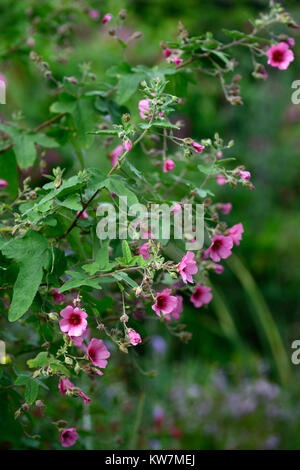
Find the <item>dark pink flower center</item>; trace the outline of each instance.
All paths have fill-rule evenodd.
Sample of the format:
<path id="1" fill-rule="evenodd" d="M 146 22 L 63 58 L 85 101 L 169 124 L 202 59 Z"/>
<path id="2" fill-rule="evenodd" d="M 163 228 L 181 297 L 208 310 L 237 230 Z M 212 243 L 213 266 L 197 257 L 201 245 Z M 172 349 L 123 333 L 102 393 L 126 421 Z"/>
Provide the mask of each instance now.
<path id="1" fill-rule="evenodd" d="M 277 62 L 281 62 L 283 59 L 283 52 L 278 50 L 274 52 L 273 55 L 273 60 Z"/>
<path id="2" fill-rule="evenodd" d="M 193 296 L 196 300 L 200 298 L 202 294 L 202 290 L 201 288 L 197 288 L 197 289 L 193 294 Z"/>
<path id="3" fill-rule="evenodd" d="M 218 250 L 220 247 L 221 249 L 222 243 L 220 240 L 217 240 L 213 243 L 212 248 L 214 250 Z"/>
<path id="4" fill-rule="evenodd" d="M 81 319 L 80 315 L 79 315 L 75 313 L 73 313 L 69 318 L 69 323 L 70 323 L 74 326 L 76 326 L 80 324 L 81 323 Z"/>
<path id="5" fill-rule="evenodd" d="M 93 349 L 89 349 L 88 353 L 90 360 L 95 361 L 96 359 L 96 351 Z"/>
<path id="6" fill-rule="evenodd" d="M 166 303 L 167 301 L 165 296 L 158 296 L 156 301 L 158 309 L 162 310 L 163 309 L 166 307 Z"/>

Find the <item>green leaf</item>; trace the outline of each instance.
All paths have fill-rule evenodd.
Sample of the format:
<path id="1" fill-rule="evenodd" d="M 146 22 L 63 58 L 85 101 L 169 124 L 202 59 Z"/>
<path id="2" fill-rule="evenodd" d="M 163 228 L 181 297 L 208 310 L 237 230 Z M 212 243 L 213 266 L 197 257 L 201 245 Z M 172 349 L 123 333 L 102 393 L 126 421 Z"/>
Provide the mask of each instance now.
<path id="1" fill-rule="evenodd" d="M 123 240 L 122 243 L 122 251 L 125 264 L 129 264 L 132 258 L 132 256 L 130 248 L 127 241 L 125 240 Z"/>
<path id="2" fill-rule="evenodd" d="M 111 275 L 115 278 L 115 279 L 119 281 L 123 281 L 127 283 L 130 287 L 137 288 L 138 286 L 138 284 L 132 279 L 129 276 L 126 272 L 118 272 L 120 273 L 115 273 Z"/>
<path id="3" fill-rule="evenodd" d="M 126 196 L 127 198 L 127 202 L 128 206 L 135 204 L 139 202 L 137 197 L 127 186 L 124 180 L 122 180 L 119 176 L 115 175 L 112 175 L 103 182 L 103 187 L 105 187 L 111 192 L 116 194 L 120 197 L 121 196 Z"/>
<path id="4" fill-rule="evenodd" d="M 5 190 L 7 192 L 15 199 L 18 193 L 18 175 L 17 170 L 16 159 L 14 151 L 10 149 L 0 155 L 0 178 L 6 180 L 9 185 Z"/>
<path id="5" fill-rule="evenodd" d="M 73 117 L 77 132 L 78 140 L 79 145 L 86 149 L 90 147 L 94 139 L 91 133 L 94 126 L 93 117 L 93 111 L 91 99 L 87 98 L 81 98 L 76 104 L 75 108 L 71 113 Z"/>
<path id="6" fill-rule="evenodd" d="M 265 38 L 249 35 L 246 34 L 239 31 L 223 29 L 223 32 L 227 35 L 236 40 L 247 39 L 249 43 L 250 41 L 251 43 L 260 42 L 264 42 L 268 44 L 272 44 L 272 41 L 269 40 Z"/>
<path id="7" fill-rule="evenodd" d="M 140 81 L 144 79 L 144 74 L 135 73 L 132 73 L 128 74 L 122 75 L 119 81 L 118 88 L 116 95 L 117 102 L 120 104 L 123 104 L 127 102 L 134 94 L 136 92 L 139 85 Z"/>
<path id="8" fill-rule="evenodd" d="M 55 113 L 64 113 L 64 112 L 68 113 L 72 113 L 76 107 L 77 99 L 72 96 L 68 93 L 61 93 L 60 98 L 59 96 L 59 101 L 53 103 L 50 107 L 50 112 Z"/>
<path id="9" fill-rule="evenodd" d="M 60 147 L 59 146 L 59 144 L 52 138 L 42 133 L 37 133 L 34 135 L 34 139 L 35 143 L 43 147 L 50 148 Z"/>
<path id="10" fill-rule="evenodd" d="M 152 124 L 152 126 L 156 127 L 161 128 L 173 129 L 180 130 L 180 127 L 177 126 L 167 121 L 154 121 Z"/>
<path id="11" fill-rule="evenodd" d="M 119 131 L 118 130 L 108 129 L 103 129 L 101 130 L 100 130 L 88 132 L 88 134 L 101 135 L 118 135 Z"/>
<path id="12" fill-rule="evenodd" d="M 21 134 L 15 138 L 14 143 L 14 147 L 13 147 L 18 165 L 21 169 L 25 169 L 33 165 L 35 161 L 36 157 L 36 149 L 34 139 L 31 135 Z"/>
<path id="13" fill-rule="evenodd" d="M 31 368 L 36 368 L 43 367 L 48 364 L 49 364 L 50 358 L 47 352 L 41 352 L 33 359 L 31 359 L 27 360 L 27 365 Z"/>
<path id="14" fill-rule="evenodd" d="M 73 278 L 65 282 L 58 292 L 62 293 L 71 289 L 75 288 L 79 288 L 83 286 L 86 286 L 97 289 L 102 289 L 102 288 L 99 284 L 99 279 L 90 279 L 89 275 L 82 271 L 66 271 L 66 274 L 72 277 Z"/>
<path id="15" fill-rule="evenodd" d="M 27 382 L 25 389 L 25 401 L 30 405 L 34 403 L 38 395 L 39 387 L 38 383 L 35 380 L 31 379 Z"/>
<path id="16" fill-rule="evenodd" d="M 43 267 L 48 261 L 48 242 L 40 233 L 33 231 L 29 231 L 23 238 L 11 240 L 2 246 L 1 250 L 4 256 L 21 262 L 18 275 L 14 287 L 12 300 L 8 314 L 8 319 L 12 322 L 17 320 L 23 316 L 30 307 L 33 301 L 43 277 Z"/>
<path id="17" fill-rule="evenodd" d="M 110 271 L 113 267 L 117 265 L 117 263 L 111 263 L 109 262 L 108 241 L 103 241 L 100 249 L 97 254 L 95 262 L 88 264 L 83 265 L 82 268 L 92 276 L 96 274 L 97 272 L 102 271 Z"/>
<path id="18" fill-rule="evenodd" d="M 59 206 L 65 207 L 72 210 L 79 211 L 77 210 L 82 210 L 82 205 L 80 201 L 80 198 L 78 194 L 70 194 L 62 201 L 61 201 L 57 199 L 56 201 Z"/>

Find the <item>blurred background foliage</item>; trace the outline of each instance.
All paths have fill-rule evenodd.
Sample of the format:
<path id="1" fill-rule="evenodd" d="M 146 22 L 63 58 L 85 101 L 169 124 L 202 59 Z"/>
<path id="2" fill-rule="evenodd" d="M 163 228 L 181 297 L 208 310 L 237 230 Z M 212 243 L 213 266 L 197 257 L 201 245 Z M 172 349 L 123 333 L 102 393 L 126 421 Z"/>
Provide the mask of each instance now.
<path id="1" fill-rule="evenodd" d="M 233 156 L 251 172 L 256 191 L 223 187 L 213 188 L 218 201 L 232 202 L 233 210 L 227 217 L 228 225 L 243 222 L 245 231 L 242 243 L 225 265 L 224 275 L 211 278 L 215 291 L 213 304 L 196 311 L 186 300 L 182 319 L 194 336 L 186 346 L 166 335 L 162 325 L 147 326 L 151 342 L 139 348 L 139 368 L 157 370 L 156 378 L 145 377 L 141 371 L 123 361 L 108 368 L 97 389 L 98 397 L 83 416 L 82 430 L 87 430 L 77 445 L 78 448 L 299 448 L 299 416 L 297 400 L 300 394 L 299 372 L 290 362 L 292 340 L 300 337 L 300 298 L 299 293 L 300 271 L 299 159 L 300 127 L 300 106 L 291 103 L 292 82 L 300 77 L 299 55 L 300 35 L 296 30 L 295 62 L 284 72 L 268 68 L 269 78 L 265 83 L 253 80 L 250 60 L 241 52 L 239 58 L 243 77 L 241 82 L 244 107 L 232 107 L 225 100 L 216 79 L 202 76 L 195 84 L 182 79 L 170 79 L 169 87 L 179 96 L 187 94 L 188 98 L 174 119 L 182 119 L 185 124 L 184 133 L 198 139 L 212 137 L 216 131 L 226 140 L 234 139 L 235 145 L 226 156 Z M 35 49 L 51 66 L 54 76 L 79 75 L 79 64 L 89 62 L 99 84 L 107 79 L 106 71 L 115 63 L 125 60 L 132 65 L 143 64 L 150 66 L 164 61 L 159 42 L 175 38 L 179 19 L 194 35 L 211 30 L 217 38 L 224 38 L 222 28 L 248 30 L 247 19 L 257 15 L 269 3 L 264 0 L 251 1 L 141 0 L 87 1 L 85 7 L 116 15 L 124 7 L 127 11 L 127 20 L 121 32 L 124 38 L 139 30 L 144 36 L 133 41 L 126 50 L 108 34 L 109 28 L 76 11 L 77 1 L 72 2 L 77 33 L 68 40 L 55 39 L 57 25 L 53 7 L 57 14 L 71 6 L 69 1 L 44 1 L 40 0 L 41 26 L 35 37 Z M 34 2 L 1 0 L 0 27 L 6 33 L 0 50 L 11 48 L 0 69 L 8 81 L 7 105 L 1 107 L 1 119 L 11 119 L 11 113 L 22 109 L 26 124 L 33 127 L 47 119 L 49 106 L 54 98 L 47 91 L 49 86 L 29 58 L 30 47 L 15 52 L 14 48 L 30 27 L 25 11 Z M 41 435 L 47 436 L 42 442 L 25 436 L 1 399 L 0 439 L 4 448 L 59 447 L 46 421 L 36 424 Z M 81 408 L 65 397 L 56 397 L 55 382 L 51 390 L 51 401 L 45 397 L 49 417 L 54 412 L 65 416 L 75 412 L 80 418 Z M 110 167 L 107 149 L 97 140 L 86 155 L 86 165 L 106 169 Z M 65 167 L 71 175 L 78 166 L 67 146 L 58 152 L 49 152 L 47 164 Z M 300 20 L 300 2 L 291 0 L 283 3 L 299 24 Z M 1 177 L 9 180 L 9 173 L 7 154 L 0 156 Z M 145 157 L 136 153 L 131 156 L 139 167 L 149 171 Z M 34 167 L 30 171 L 35 185 L 46 182 Z M 126 103 L 133 116 L 137 116 L 137 98 Z M 48 40 L 51 27 L 55 41 Z M 42 412 L 36 409 L 36 419 Z"/>

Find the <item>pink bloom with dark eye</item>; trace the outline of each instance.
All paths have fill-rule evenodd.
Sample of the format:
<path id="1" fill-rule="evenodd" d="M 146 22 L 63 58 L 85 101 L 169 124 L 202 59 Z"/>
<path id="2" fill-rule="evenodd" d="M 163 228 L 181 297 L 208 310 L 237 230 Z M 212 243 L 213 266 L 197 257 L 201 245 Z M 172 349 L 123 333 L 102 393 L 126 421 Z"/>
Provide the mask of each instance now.
<path id="1" fill-rule="evenodd" d="M 64 378 L 60 379 L 58 387 L 61 394 L 64 395 L 69 391 L 74 393 L 74 395 L 76 395 L 83 399 L 85 404 L 89 404 L 91 400 L 82 390 L 78 388 L 67 378 Z"/>
<path id="2" fill-rule="evenodd" d="M 164 161 L 163 170 L 163 172 L 169 172 L 173 170 L 175 166 L 175 164 L 173 160 L 169 159 L 168 159 Z"/>
<path id="3" fill-rule="evenodd" d="M 87 355 L 90 361 L 96 366 L 100 368 L 106 368 L 107 364 L 107 360 L 106 359 L 110 357 L 110 354 L 103 341 L 98 339 L 93 338 L 90 343 L 87 349 Z M 99 371 L 99 375 L 102 375 L 102 372 Z"/>
<path id="4" fill-rule="evenodd" d="M 211 288 L 206 286 L 202 286 L 198 284 L 197 284 L 190 299 L 196 308 L 201 308 L 204 304 L 209 304 L 212 299 Z"/>
<path id="5" fill-rule="evenodd" d="M 170 57 L 172 54 L 172 50 L 167 48 L 163 50 L 163 54 L 166 59 Z"/>
<path id="6" fill-rule="evenodd" d="M 227 214 L 231 212 L 232 208 L 232 204 L 230 203 L 224 203 L 220 205 L 220 211 L 224 214 L 226 215 Z"/>
<path id="7" fill-rule="evenodd" d="M 64 447 L 69 447 L 73 446 L 76 442 L 79 436 L 77 432 L 76 433 L 76 428 L 65 428 L 67 429 L 63 429 L 60 433 L 60 437 L 61 445 Z"/>
<path id="8" fill-rule="evenodd" d="M 239 173 L 240 178 L 244 181 L 247 182 L 249 181 L 251 177 L 251 173 L 249 171 L 245 171 L 239 170 L 238 175 Z"/>
<path id="9" fill-rule="evenodd" d="M 9 186 L 8 182 L 6 180 L 2 179 L 0 179 L 0 189 L 3 189 Z"/>
<path id="10" fill-rule="evenodd" d="M 132 147 L 132 144 L 130 140 L 129 139 L 125 139 L 123 143 L 124 147 L 126 151 L 130 151 Z"/>
<path id="11" fill-rule="evenodd" d="M 150 259 L 149 248 L 149 242 L 148 242 L 146 243 L 145 243 L 138 248 L 138 254 L 141 255 L 142 255 L 143 259 L 146 260 Z"/>
<path id="12" fill-rule="evenodd" d="M 231 251 L 233 246 L 233 241 L 231 237 L 231 236 L 230 236 L 217 235 L 213 237 L 212 243 L 211 245 L 206 251 L 209 255 L 213 261 L 218 262 L 221 260 L 219 259 L 225 259 L 229 257 L 232 253 Z"/>
<path id="13" fill-rule="evenodd" d="M 178 213 L 182 212 L 182 205 L 180 203 L 176 203 L 175 205 L 171 207 L 170 212 L 176 214 L 180 214 Z"/>
<path id="14" fill-rule="evenodd" d="M 244 231 L 244 229 L 242 223 L 238 223 L 229 229 L 228 232 L 229 236 L 231 237 L 234 244 L 239 245 L 242 238 L 242 234 Z"/>
<path id="15" fill-rule="evenodd" d="M 169 315 L 166 315 L 165 318 L 169 321 L 171 321 L 172 318 L 176 320 L 180 320 L 180 313 L 182 313 L 183 309 L 183 297 L 181 296 L 175 296 L 177 299 L 177 304 L 175 308 L 171 311 Z"/>
<path id="16" fill-rule="evenodd" d="M 198 268 L 194 259 L 195 254 L 192 252 L 187 252 L 178 265 L 178 269 L 180 274 L 182 277 L 184 283 L 187 284 L 187 282 L 193 283 L 194 282 L 192 276 L 192 275 L 197 273 L 198 272 Z"/>
<path id="17" fill-rule="evenodd" d="M 128 334 L 130 342 L 131 345 L 135 346 L 140 343 L 142 342 L 142 340 L 140 336 L 134 329 L 130 328 L 128 331 Z"/>
<path id="18" fill-rule="evenodd" d="M 65 301 L 65 295 L 61 293 L 59 293 L 59 288 L 56 288 L 52 289 L 51 293 L 53 297 L 54 302 L 58 304 L 59 304 Z"/>
<path id="19" fill-rule="evenodd" d="M 227 183 L 227 179 L 223 176 L 225 175 L 219 174 L 217 174 L 216 177 L 217 184 L 222 185 L 226 184 Z"/>
<path id="20" fill-rule="evenodd" d="M 74 308 L 72 305 L 69 305 L 61 311 L 60 314 L 63 318 L 59 323 L 61 331 L 64 333 L 68 333 L 69 336 L 74 336 L 76 337 L 81 336 L 87 327 L 87 322 L 86 318 L 88 316 L 85 311 L 77 307 Z"/>
<path id="21" fill-rule="evenodd" d="M 224 267 L 220 264 L 215 263 L 213 266 L 216 273 L 218 274 L 222 274 L 224 270 Z"/>
<path id="22" fill-rule="evenodd" d="M 82 336 L 78 337 L 74 337 L 72 336 L 68 337 L 73 341 L 73 345 L 78 348 L 85 352 L 87 351 L 87 347 L 84 340 L 86 340 L 86 342 L 90 342 L 91 330 L 90 328 L 87 328 L 84 332 Z"/>
<path id="23" fill-rule="evenodd" d="M 191 144 L 195 151 L 195 152 L 200 153 L 202 153 L 205 148 L 204 146 L 196 142 L 194 142 Z"/>
<path id="24" fill-rule="evenodd" d="M 100 16 L 100 14 L 98 10 L 94 9 L 90 9 L 88 13 L 91 19 L 96 20 L 98 20 Z"/>
<path id="25" fill-rule="evenodd" d="M 111 162 L 112 166 L 114 166 L 116 165 L 119 158 L 122 155 L 123 151 L 123 147 L 122 145 L 118 145 L 115 149 L 114 148 L 110 154 Z"/>
<path id="26" fill-rule="evenodd" d="M 152 309 L 155 311 L 158 316 L 161 316 L 161 313 L 165 315 L 171 313 L 176 307 L 178 302 L 177 297 L 170 295 L 171 293 L 171 289 L 165 289 L 160 293 L 158 293 L 154 305 L 152 305 Z"/>
<path id="27" fill-rule="evenodd" d="M 102 23 L 105 24 L 110 21 L 111 21 L 112 17 L 113 17 L 112 15 L 108 13 L 108 14 L 105 15 L 102 19 Z"/>
<path id="28" fill-rule="evenodd" d="M 268 60 L 268 64 L 281 70 L 286 70 L 291 62 L 294 61 L 294 52 L 289 49 L 289 45 L 285 42 L 280 42 L 279 44 L 271 46 L 268 50 L 267 52 Z"/>
<path id="29" fill-rule="evenodd" d="M 81 215 L 80 214 L 80 219 L 84 219 L 88 218 L 88 215 L 86 211 L 83 211 Z M 77 217 L 79 215 L 81 211 L 77 211 L 76 214 Z"/>
<path id="30" fill-rule="evenodd" d="M 174 56 L 173 59 L 174 64 L 177 65 L 181 65 L 183 61 L 182 59 L 177 56 Z"/>

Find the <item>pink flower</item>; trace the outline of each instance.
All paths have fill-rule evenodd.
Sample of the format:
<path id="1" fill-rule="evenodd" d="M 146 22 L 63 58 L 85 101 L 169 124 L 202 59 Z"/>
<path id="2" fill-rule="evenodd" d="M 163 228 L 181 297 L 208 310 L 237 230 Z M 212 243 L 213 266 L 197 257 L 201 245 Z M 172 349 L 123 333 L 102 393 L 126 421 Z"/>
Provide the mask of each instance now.
<path id="1" fill-rule="evenodd" d="M 239 170 L 238 175 L 239 173 L 240 178 L 244 181 L 247 182 L 249 181 L 251 177 L 251 173 L 249 171 L 245 171 Z"/>
<path id="2" fill-rule="evenodd" d="M 67 378 L 64 378 L 60 379 L 58 387 L 61 394 L 64 395 L 69 391 L 82 398 L 83 398 L 85 404 L 89 404 L 91 400 L 82 390 L 78 388 Z"/>
<path id="3" fill-rule="evenodd" d="M 141 255 L 142 255 L 143 259 L 146 260 L 150 259 L 149 248 L 149 242 L 148 242 L 146 243 L 145 243 L 138 248 L 138 254 Z"/>
<path id="4" fill-rule="evenodd" d="M 2 179 L 0 179 L 0 189 L 3 189 L 9 186 L 8 182 L 6 180 Z"/>
<path id="5" fill-rule="evenodd" d="M 132 144 L 130 140 L 129 139 L 125 139 L 123 143 L 124 147 L 126 151 L 130 151 L 132 147 Z"/>
<path id="6" fill-rule="evenodd" d="M 173 63 L 174 61 L 175 65 L 181 65 L 183 61 L 182 59 L 177 56 L 174 56 L 173 59 Z"/>
<path id="7" fill-rule="evenodd" d="M 196 255 L 192 252 L 187 252 L 178 265 L 178 269 L 180 274 L 182 277 L 184 283 L 187 284 L 187 282 L 193 283 L 194 282 L 192 276 L 192 275 L 197 273 L 198 271 L 197 264 L 196 266 L 196 261 L 194 261 L 194 256 Z"/>
<path id="8" fill-rule="evenodd" d="M 88 12 L 89 15 L 91 19 L 96 20 L 98 20 L 100 16 L 100 14 L 98 10 L 94 9 L 90 9 Z M 102 21 L 103 23 L 103 20 Z"/>
<path id="9" fill-rule="evenodd" d="M 204 146 L 196 142 L 194 142 L 191 144 L 195 151 L 195 152 L 200 153 L 202 153 L 205 148 Z"/>
<path id="10" fill-rule="evenodd" d="M 244 229 L 242 223 L 238 223 L 229 229 L 228 232 L 229 236 L 231 237 L 234 244 L 239 245 L 242 238 L 242 234 L 244 231 Z"/>
<path id="11" fill-rule="evenodd" d="M 87 355 L 90 361 L 96 366 L 100 368 L 106 368 L 107 364 L 107 360 L 106 359 L 110 357 L 110 354 L 103 341 L 98 339 L 93 338 L 90 343 L 87 350 Z M 99 371 L 99 375 L 103 375 L 103 373 Z"/>
<path id="12" fill-rule="evenodd" d="M 218 274 L 222 274 L 224 270 L 224 267 L 222 265 L 215 263 L 213 266 L 216 273 Z"/>
<path id="13" fill-rule="evenodd" d="M 223 176 L 225 175 L 219 174 L 217 174 L 216 177 L 217 184 L 222 185 L 226 184 L 227 183 L 227 179 Z"/>
<path id="14" fill-rule="evenodd" d="M 165 315 L 171 313 L 176 307 L 178 302 L 177 297 L 170 295 L 171 293 L 171 289 L 164 289 L 162 292 L 157 294 L 156 300 L 154 305 L 152 305 L 152 309 L 155 311 L 158 316 L 161 316 L 161 313 Z"/>
<path id="15" fill-rule="evenodd" d="M 153 101 L 149 98 L 141 100 L 140 99 L 138 106 L 140 111 L 140 115 L 142 118 L 143 119 L 148 119 L 152 116 L 149 115 L 150 107 L 150 105 L 149 104 Z"/>
<path id="16" fill-rule="evenodd" d="M 217 157 L 218 159 L 222 158 L 223 154 L 222 151 L 218 151 L 220 152 L 217 152 Z"/>
<path id="17" fill-rule="evenodd" d="M 35 41 L 33 37 L 29 37 L 27 40 L 27 45 L 30 47 L 34 47 L 35 45 Z"/>
<path id="18" fill-rule="evenodd" d="M 163 409 L 161 406 L 157 405 L 156 405 L 153 410 L 153 416 L 155 424 L 155 425 L 160 426 L 163 422 L 165 418 L 165 414 Z"/>
<path id="19" fill-rule="evenodd" d="M 77 432 L 76 433 L 76 428 L 66 428 L 61 431 L 60 434 L 61 445 L 64 447 L 69 447 L 73 446 L 76 442 L 79 436 Z"/>
<path id="20" fill-rule="evenodd" d="M 65 298 L 66 298 L 64 294 L 60 293 L 59 292 L 59 288 L 55 288 L 53 289 L 52 289 L 51 293 L 53 297 L 54 302 L 58 304 L 64 302 Z"/>
<path id="21" fill-rule="evenodd" d="M 84 219 L 88 218 L 88 215 L 86 211 L 83 211 L 81 215 L 80 214 L 80 219 Z M 77 211 L 76 214 L 77 217 L 79 215 L 81 211 Z"/>
<path id="22" fill-rule="evenodd" d="M 89 329 L 88 327 L 84 332 L 82 336 L 78 337 L 69 336 L 71 337 L 69 337 L 72 342 L 73 340 L 73 345 L 78 348 L 85 352 L 87 351 L 87 347 L 84 340 L 85 340 L 88 342 L 90 341 L 91 331 L 90 327 Z"/>
<path id="23" fill-rule="evenodd" d="M 180 203 L 176 203 L 175 205 L 171 207 L 170 212 L 175 214 L 179 214 L 182 210 L 182 205 Z"/>
<path id="24" fill-rule="evenodd" d="M 69 305 L 61 311 L 60 314 L 63 318 L 59 323 L 61 331 L 64 333 L 68 333 L 69 336 L 73 336 L 77 337 L 82 335 L 85 330 L 87 326 L 87 322 L 86 318 L 88 316 L 85 311 L 77 307 L 74 308 L 72 305 Z"/>
<path id="25" fill-rule="evenodd" d="M 289 49 L 289 45 L 285 42 L 280 42 L 279 44 L 271 46 L 268 50 L 267 52 L 268 60 L 268 64 L 274 67 L 277 67 L 281 70 L 286 70 L 291 62 L 294 60 L 294 52 Z"/>
<path id="26" fill-rule="evenodd" d="M 201 308 L 204 304 L 209 304 L 212 299 L 211 288 L 206 286 L 202 286 L 198 284 L 197 284 L 190 299 L 196 308 Z"/>
<path id="27" fill-rule="evenodd" d="M 113 17 L 112 15 L 108 13 L 109 14 L 105 14 L 105 15 L 102 19 L 102 23 L 105 24 L 110 21 L 111 21 L 112 17 Z"/>
<path id="28" fill-rule="evenodd" d="M 133 329 L 131 327 L 128 331 L 128 334 L 130 342 L 131 345 L 135 346 L 140 343 L 142 342 L 140 335 Z"/>
<path id="29" fill-rule="evenodd" d="M 153 101 L 149 98 L 141 100 L 140 99 L 138 106 L 140 111 L 140 115 L 142 118 L 143 119 L 151 119 L 152 115 L 150 113 L 151 110 L 150 103 Z M 160 112 L 157 114 L 161 117 L 164 115 L 162 114 L 164 113 Z"/>
<path id="30" fill-rule="evenodd" d="M 293 47 L 295 46 L 295 42 L 294 38 L 290 37 L 289 37 L 283 42 L 286 42 L 287 43 L 289 47 Z"/>
<path id="31" fill-rule="evenodd" d="M 169 159 L 168 159 L 164 161 L 163 170 L 163 172 L 169 172 L 173 170 L 175 166 L 175 164 L 173 160 Z"/>
<path id="32" fill-rule="evenodd" d="M 172 50 L 167 48 L 163 50 L 163 54 L 166 59 L 170 57 L 172 54 Z"/>
<path id="33" fill-rule="evenodd" d="M 211 245 L 206 251 L 209 255 L 213 261 L 218 262 L 222 259 L 226 259 L 227 258 L 232 254 L 231 250 L 233 246 L 233 241 L 231 237 L 232 236 L 227 236 L 217 235 L 213 237 L 212 243 Z"/>
<path id="34" fill-rule="evenodd" d="M 227 214 L 231 212 L 232 208 L 232 204 L 230 203 L 224 203 L 220 205 L 220 210 L 223 214 Z"/>
<path id="35" fill-rule="evenodd" d="M 122 155 L 123 151 L 123 147 L 122 145 L 118 145 L 118 146 L 114 148 L 110 154 L 111 162 L 112 166 L 115 166 L 117 164 L 118 158 Z"/>
<path id="36" fill-rule="evenodd" d="M 182 313 L 183 309 L 183 297 L 179 296 L 175 296 L 177 299 L 177 304 L 175 308 L 170 312 L 170 314 L 165 316 L 165 317 L 169 322 L 173 318 L 176 320 L 180 320 L 180 313 Z"/>

